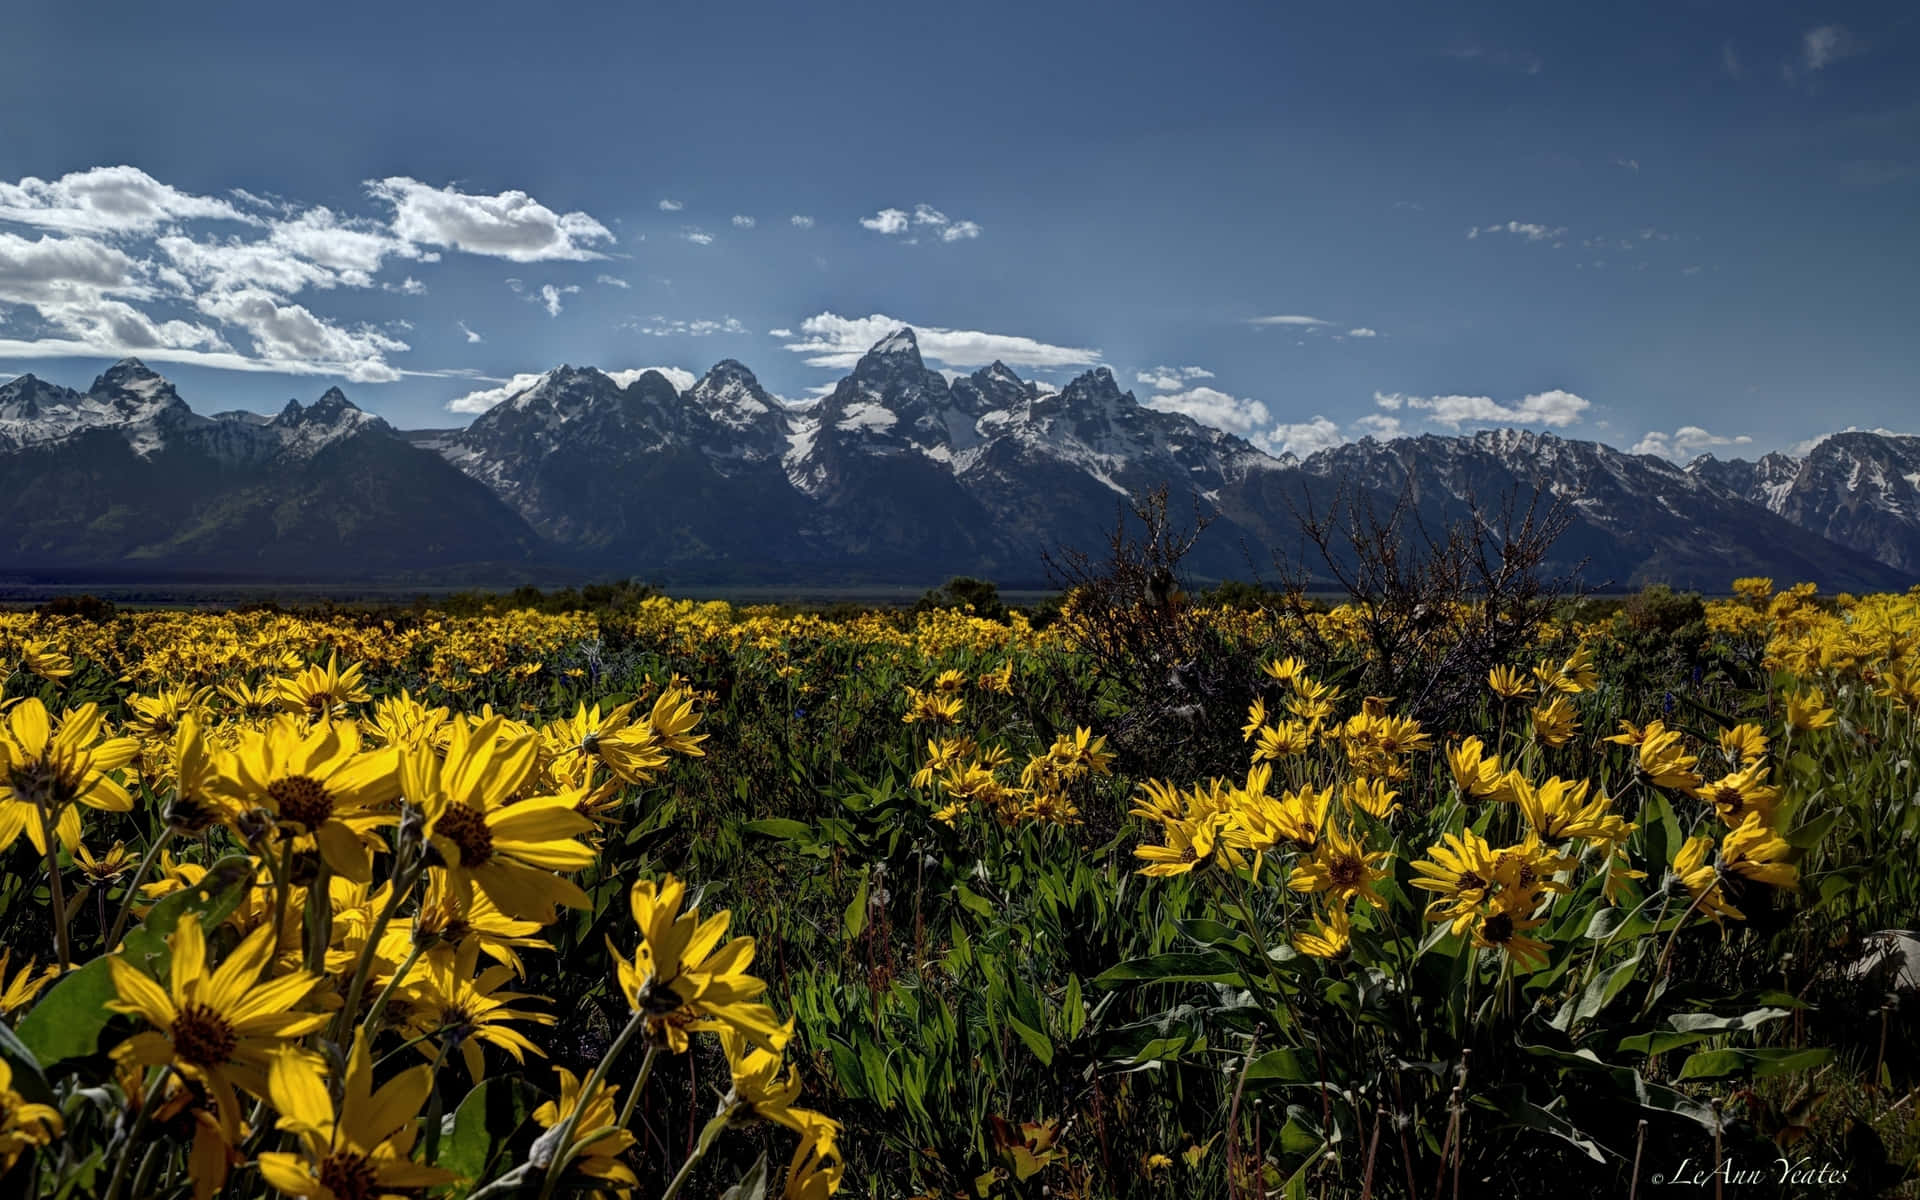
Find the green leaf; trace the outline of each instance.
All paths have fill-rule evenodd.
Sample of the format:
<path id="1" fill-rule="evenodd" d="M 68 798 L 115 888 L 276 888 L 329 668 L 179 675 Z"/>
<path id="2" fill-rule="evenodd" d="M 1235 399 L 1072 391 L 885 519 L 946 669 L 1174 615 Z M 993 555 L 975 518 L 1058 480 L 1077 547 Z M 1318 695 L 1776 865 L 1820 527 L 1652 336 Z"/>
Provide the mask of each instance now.
<path id="1" fill-rule="evenodd" d="M 1045 1066 L 1050 1066 L 1053 1058 L 1053 1047 L 1046 1035 L 1032 1028 L 1010 1013 L 1006 1013 L 1005 1019 L 1009 1025 L 1041 1062 Z"/>
<path id="2" fill-rule="evenodd" d="M 4 1023 L 0 1023 L 0 1060 L 4 1060 L 12 1070 L 13 1086 L 28 1102 L 57 1105 L 55 1097 L 33 1053 Z"/>
<path id="3" fill-rule="evenodd" d="M 119 997 L 103 956 L 65 975 L 50 988 L 19 1023 L 16 1031 L 20 1041 L 44 1067 L 97 1053 L 100 1034 L 115 1015 L 105 1006 Z M 249 859 L 233 855 L 215 863 L 199 884 L 171 894 L 155 905 L 141 925 L 130 931 L 122 942 L 125 959 L 163 982 L 167 977 L 171 953 L 166 940 L 186 913 L 198 913 L 203 929 L 212 930 L 238 908 L 253 877 Z"/>
<path id="4" fill-rule="evenodd" d="M 768 1160 L 764 1151 L 749 1171 L 739 1182 L 722 1194 L 721 1200 L 765 1200 L 768 1184 Z"/>
<path id="5" fill-rule="evenodd" d="M 813 827 L 805 822 L 783 818 L 767 818 L 744 823 L 739 827 L 743 833 L 760 835 L 778 840 L 807 843 L 812 840 Z"/>
<path id="6" fill-rule="evenodd" d="M 1682 1080 L 1697 1079 L 1714 1079 L 1749 1075 L 1760 1078 L 1812 1069 L 1825 1063 L 1832 1056 L 1829 1049 L 1766 1048 L 1762 1049 L 1727 1049 L 1704 1051 L 1691 1055 L 1683 1065 L 1678 1077 Z"/>
<path id="7" fill-rule="evenodd" d="M 1840 810 L 1832 809 L 1800 826 L 1787 835 L 1785 839 L 1793 848 L 1801 850 L 1811 849 L 1821 841 L 1832 828 L 1840 816 Z"/>
<path id="8" fill-rule="evenodd" d="M 1647 944 L 1643 940 L 1632 956 L 1609 970 L 1596 974 L 1583 991 L 1573 1011 L 1572 1020 L 1577 1023 L 1592 1019 L 1605 1009 L 1635 977 Z"/>
<path id="9" fill-rule="evenodd" d="M 439 1164 L 471 1180 L 481 1180 L 504 1145 L 524 1126 L 529 1113 L 527 1087 L 520 1079 L 510 1076 L 500 1076 L 484 1081 L 465 1096 L 453 1115 L 451 1132 L 441 1144 Z"/>
<path id="10" fill-rule="evenodd" d="M 1292 1048 L 1279 1048 L 1264 1053 L 1245 1067 L 1244 1078 L 1250 1084 L 1304 1084 L 1315 1082 L 1315 1073 Z"/>
<path id="11" fill-rule="evenodd" d="M 860 883 L 854 896 L 846 908 L 843 919 L 846 935 L 849 940 L 858 938 L 865 928 L 867 918 L 869 887 L 869 876 L 863 871 Z"/>
<path id="12" fill-rule="evenodd" d="M 992 904 L 964 884 L 956 884 L 954 889 L 958 900 L 962 907 L 980 917 L 991 918 L 994 912 Z"/>
<path id="13" fill-rule="evenodd" d="M 1217 951 L 1196 953 L 1168 953 L 1130 960 L 1110 968 L 1095 979 L 1096 985 L 1105 988 L 1132 982 L 1190 982 L 1240 984 L 1244 986 L 1244 974 L 1229 956 Z"/>
<path id="14" fill-rule="evenodd" d="M 1579 1149 L 1593 1161 L 1605 1163 L 1606 1158 L 1599 1144 L 1566 1119 L 1524 1098 L 1504 1099 L 1502 1106 L 1506 1114 L 1520 1125 L 1553 1134 Z"/>

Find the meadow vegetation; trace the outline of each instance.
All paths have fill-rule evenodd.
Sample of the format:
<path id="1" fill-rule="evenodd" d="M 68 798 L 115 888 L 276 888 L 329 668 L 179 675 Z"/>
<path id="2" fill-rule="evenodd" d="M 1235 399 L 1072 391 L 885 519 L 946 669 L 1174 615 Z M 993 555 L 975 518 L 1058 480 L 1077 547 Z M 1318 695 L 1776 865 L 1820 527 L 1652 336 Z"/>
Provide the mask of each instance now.
<path id="1" fill-rule="evenodd" d="M 0 1192 L 52 1196 L 827 1197 L 1257 1197 L 1623 1196 L 1684 1161 L 1829 1164 L 1848 1173 L 1836 1195 L 1911 1194 L 1920 1129 L 1916 999 L 1877 951 L 1920 913 L 1920 594 L 1832 597 L 1750 578 L 1721 600 L 1652 591 L 1605 605 L 1530 591 L 1497 605 L 1462 592 L 1416 610 L 1391 587 L 1332 604 L 1246 587 L 1191 600 L 1177 584 L 1177 547 L 1116 544 L 1040 622 L 962 580 L 908 612 L 800 613 L 678 601 L 639 587 L 383 611 L 117 612 L 103 605 L 0 615 L 6 705 L 0 724 Z"/>

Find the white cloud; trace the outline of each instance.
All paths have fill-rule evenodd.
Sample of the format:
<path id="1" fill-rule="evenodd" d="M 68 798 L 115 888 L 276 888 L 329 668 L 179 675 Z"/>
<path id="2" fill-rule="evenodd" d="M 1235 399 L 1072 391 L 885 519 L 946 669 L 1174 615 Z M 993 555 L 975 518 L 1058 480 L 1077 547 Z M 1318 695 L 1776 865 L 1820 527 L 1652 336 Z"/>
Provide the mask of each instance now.
<path id="1" fill-rule="evenodd" d="M 1708 448 L 1751 444 L 1753 439 L 1749 435 L 1725 436 L 1712 434 L 1702 427 L 1687 424 L 1670 434 L 1651 430 L 1633 447 L 1631 453 L 1661 456 L 1674 459 L 1690 458 Z"/>
<path id="2" fill-rule="evenodd" d="M 1614 158 L 1614 165 L 1627 169 L 1634 172 L 1638 172 L 1640 168 L 1640 164 L 1637 159 L 1621 157 Z"/>
<path id="3" fill-rule="evenodd" d="M 621 387 L 628 387 L 649 371 L 658 372 L 669 380 L 677 392 L 684 393 L 693 387 L 697 379 L 693 372 L 679 367 L 662 366 L 623 369 L 606 372 Z"/>
<path id="4" fill-rule="evenodd" d="M 815 223 L 814 218 L 807 215 L 795 214 L 790 217 L 790 223 L 793 227 L 801 229 L 809 229 L 813 227 Z"/>
<path id="5" fill-rule="evenodd" d="M 473 330 L 463 321 L 458 321 L 457 325 L 465 336 L 467 343 L 472 344 L 482 343 L 484 339 L 481 334 Z"/>
<path id="6" fill-rule="evenodd" d="M 886 208 L 879 211 L 875 216 L 861 219 L 860 224 L 866 228 L 887 235 L 896 235 L 906 231 L 909 225 L 909 215 L 901 209 Z"/>
<path id="7" fill-rule="evenodd" d="M 564 295 L 577 293 L 581 290 L 578 285 L 569 285 L 561 288 L 551 284 L 546 284 L 539 289 L 539 299 L 550 317 L 557 317 L 563 310 L 561 298 Z"/>
<path id="8" fill-rule="evenodd" d="M 922 203 L 915 206 L 913 216 L 913 224 L 922 225 L 945 226 L 949 221 L 947 215 L 929 205 Z"/>
<path id="9" fill-rule="evenodd" d="M 67 174 L 52 182 L 26 176 L 16 184 L 0 182 L 0 220 L 68 233 L 114 236 L 150 234 L 164 225 L 191 220 L 223 220 L 258 225 L 262 220 L 222 199 L 193 195 L 162 183 L 136 167 L 121 165 L 96 167 Z"/>
<path id="10" fill-rule="evenodd" d="M 371 278 L 390 256 L 430 262 L 439 260 L 438 252 L 423 251 L 372 220 L 344 218 L 325 207 L 315 207 L 271 226 L 270 241 L 275 248 L 336 272 L 342 284 L 357 287 L 370 286 Z"/>
<path id="11" fill-rule="evenodd" d="M 1522 424 L 1561 427 L 1576 424 L 1591 403 L 1568 391 L 1555 389 L 1525 396 L 1518 405 L 1504 405 L 1487 396 L 1447 395 L 1428 397 L 1375 393 L 1375 403 L 1384 409 L 1395 410 L 1403 404 L 1408 409 L 1425 411 L 1432 422 L 1457 429 L 1464 425 Z"/>
<path id="12" fill-rule="evenodd" d="M 415 244 L 448 247 L 516 262 L 581 261 L 606 257 L 587 244 L 614 241 L 611 231 L 585 212 L 557 213 L 517 190 L 488 195 L 463 193 L 452 187 L 436 188 L 408 177 L 397 176 L 367 182 L 368 193 L 395 206 L 392 230 L 399 237 Z"/>
<path id="13" fill-rule="evenodd" d="M 1271 452 L 1290 453 L 1302 459 L 1318 451 L 1342 444 L 1346 440 L 1336 423 L 1322 415 L 1316 415 L 1311 421 L 1277 425 L 1271 431 L 1253 440 Z"/>
<path id="14" fill-rule="evenodd" d="M 677 212 L 683 210 L 685 206 L 683 202 L 667 198 L 663 198 L 658 203 L 658 209 L 663 212 Z"/>
<path id="15" fill-rule="evenodd" d="M 514 293 L 519 294 L 523 292 L 524 284 L 522 280 L 516 277 L 507 277 L 504 282 Z"/>
<path id="16" fill-rule="evenodd" d="M 971 239 L 979 237 L 982 231 L 980 226 L 974 222 L 964 220 L 950 224 L 941 230 L 940 237 L 943 242 L 952 242 L 964 239 Z"/>
<path id="17" fill-rule="evenodd" d="M 546 376 L 540 373 L 520 373 L 494 387 L 472 391 L 447 402 L 444 407 L 447 411 L 466 414 L 484 413 L 516 395 L 539 384 Z M 629 386 L 647 371 L 652 370 L 663 374 L 679 392 L 685 392 L 697 381 L 693 373 L 682 368 L 667 366 L 657 366 L 612 370 L 603 372 L 621 387 Z"/>
<path id="18" fill-rule="evenodd" d="M 326 365 L 355 382 L 385 382 L 401 378 L 400 371 L 385 362 L 385 354 L 408 350 L 408 344 L 369 328 L 349 330 L 319 317 L 300 304 L 282 304 L 278 298 L 262 289 L 245 289 L 200 297 L 196 305 L 203 313 L 244 330 L 251 338 L 256 356 L 268 360 Z"/>
<path id="19" fill-rule="evenodd" d="M 1741 78 L 1743 73 L 1742 63 L 1732 43 L 1727 41 L 1721 48 L 1721 64 L 1723 72 L 1730 78 L 1735 79 Z"/>
<path id="20" fill-rule="evenodd" d="M 710 245 L 715 239 L 712 235 L 696 228 L 692 228 L 683 232 L 684 239 L 691 243 L 702 246 Z"/>
<path id="21" fill-rule="evenodd" d="M 1331 322 L 1314 316 L 1297 315 L 1273 315 L 1250 318 L 1249 323 L 1258 326 L 1308 327 L 1324 326 Z"/>
<path id="22" fill-rule="evenodd" d="M 736 214 L 731 219 L 732 225 L 737 228 L 750 229 L 755 227 L 757 223 L 753 216 Z"/>
<path id="23" fill-rule="evenodd" d="M 1827 25 L 1808 30 L 1803 36 L 1804 61 L 1808 70 L 1818 71 L 1842 59 L 1861 53 L 1864 47 L 1850 31 L 1840 25 Z"/>
<path id="24" fill-rule="evenodd" d="M 44 234 L 33 240 L 0 231 L 0 301 L 32 305 L 64 303 L 110 295 L 141 299 L 155 294 L 137 261 L 121 250 L 89 237 L 56 237 Z"/>
<path id="25" fill-rule="evenodd" d="M 1050 344 L 1022 336 L 912 325 L 923 357 L 954 367 L 979 367 L 998 360 L 1014 366 L 1061 367 L 1093 365 L 1101 360 L 1100 351 Z M 868 349 L 899 328 L 912 323 L 878 313 L 865 317 L 844 317 L 825 311 L 800 323 L 801 340 L 787 343 L 786 349 L 809 356 L 804 360 L 812 366 L 851 368 Z"/>
<path id="26" fill-rule="evenodd" d="M 1365 434 L 1374 436 L 1382 440 L 1389 440 L 1399 436 L 1402 431 L 1402 422 L 1398 418 L 1379 413 L 1375 413 L 1360 417 L 1353 424 Z"/>
<path id="27" fill-rule="evenodd" d="M 627 280 L 608 274 L 601 274 L 595 277 L 598 284 L 615 287 L 622 289 L 629 289 L 631 285 Z"/>
<path id="28" fill-rule="evenodd" d="M 718 333 L 734 335 L 750 335 L 752 331 L 748 329 L 738 320 L 729 315 L 720 320 L 704 319 L 694 320 L 668 319 L 656 314 L 651 318 L 649 323 L 627 322 L 622 326 L 650 336 L 707 336 Z"/>
<path id="29" fill-rule="evenodd" d="M 1377 331 L 1371 328 L 1365 327 L 1357 327 L 1349 330 L 1347 336 L 1355 338 L 1373 338 L 1378 336 Z"/>
<path id="30" fill-rule="evenodd" d="M 1245 436 L 1264 429 L 1271 421 L 1269 410 L 1258 400 L 1237 397 L 1204 385 L 1181 391 L 1155 395 L 1146 402 L 1146 407 L 1167 412 L 1181 413 L 1207 425 Z"/>
<path id="31" fill-rule="evenodd" d="M 1136 382 L 1153 388 L 1158 391 L 1178 391 L 1194 380 L 1214 377 L 1214 372 L 1195 366 L 1175 367 L 1157 366 L 1136 373 Z"/>
<path id="32" fill-rule="evenodd" d="M 794 336 L 791 330 L 783 328 L 776 328 L 768 331 L 768 336 L 781 339 L 788 339 Z"/>
<path id="33" fill-rule="evenodd" d="M 1548 241 L 1562 236 L 1567 232 L 1565 227 L 1550 227 L 1543 224 L 1510 220 L 1504 223 L 1496 223 L 1467 230 L 1467 238 L 1473 239 L 1486 235 L 1503 233 L 1521 237 L 1530 242 Z"/>

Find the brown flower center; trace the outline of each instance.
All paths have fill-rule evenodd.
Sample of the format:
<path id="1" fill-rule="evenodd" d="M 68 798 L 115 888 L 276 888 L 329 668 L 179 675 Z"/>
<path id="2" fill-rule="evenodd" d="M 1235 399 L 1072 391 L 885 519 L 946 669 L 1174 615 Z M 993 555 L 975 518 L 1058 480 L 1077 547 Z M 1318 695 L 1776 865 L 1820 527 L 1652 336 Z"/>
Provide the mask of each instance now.
<path id="1" fill-rule="evenodd" d="M 1495 912 L 1484 921 L 1482 932 L 1483 936 L 1489 943 L 1504 944 L 1512 938 L 1515 932 L 1512 917 L 1504 912 Z"/>
<path id="2" fill-rule="evenodd" d="M 453 842 L 460 850 L 462 868 L 473 868 L 486 864 L 493 857 L 493 836 L 482 813 L 468 804 L 457 803 L 451 805 L 443 812 L 435 826 L 435 833 Z"/>
<path id="3" fill-rule="evenodd" d="M 1461 872 L 1459 878 L 1459 889 L 1461 892 L 1483 890 L 1487 887 L 1487 881 L 1475 872 L 1469 870 Z"/>
<path id="4" fill-rule="evenodd" d="M 376 1171 L 370 1159 L 351 1151 L 335 1151 L 322 1160 L 319 1169 L 319 1183 L 339 1200 L 371 1200 L 382 1193 Z"/>
<path id="5" fill-rule="evenodd" d="M 304 827 L 308 831 L 316 829 L 332 817 L 334 806 L 332 798 L 320 782 L 304 775 L 295 775 L 272 781 L 268 786 L 268 795 L 275 805 L 281 820 Z"/>
<path id="6" fill-rule="evenodd" d="M 228 1063 L 237 1046 L 238 1038 L 233 1026 L 217 1010 L 196 1001 L 182 1006 L 172 1026 L 171 1039 L 178 1057 L 189 1064 L 205 1067 Z"/>
<path id="7" fill-rule="evenodd" d="M 1363 882 L 1365 877 L 1365 866 L 1360 858 L 1353 856 L 1338 856 L 1329 863 L 1328 869 L 1329 877 L 1335 887 L 1342 888 L 1353 888 Z"/>

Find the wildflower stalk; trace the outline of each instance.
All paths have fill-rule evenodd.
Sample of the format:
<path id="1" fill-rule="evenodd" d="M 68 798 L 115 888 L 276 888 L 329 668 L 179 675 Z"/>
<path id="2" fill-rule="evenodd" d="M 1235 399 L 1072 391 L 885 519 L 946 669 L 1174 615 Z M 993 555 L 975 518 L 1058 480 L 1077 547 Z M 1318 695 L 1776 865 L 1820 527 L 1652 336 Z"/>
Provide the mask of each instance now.
<path id="1" fill-rule="evenodd" d="M 123 1150 L 116 1162 L 104 1194 L 105 1200 L 120 1200 L 125 1185 L 127 1168 L 133 1157 L 145 1144 L 144 1134 L 150 1122 L 152 1112 L 161 1099 L 162 1091 L 174 1069 L 170 1062 L 163 1067 L 144 1095 L 139 1112 L 123 1146 Z"/>
<path id="2" fill-rule="evenodd" d="M 423 947 L 416 943 L 411 946 L 408 954 L 384 986 L 361 1023 L 370 1035 L 378 1032 L 378 1022 L 392 994 L 403 982 L 423 952 Z"/>
<path id="3" fill-rule="evenodd" d="M 71 949 L 64 890 L 58 862 L 59 845 L 55 834 L 56 818 L 51 817 L 49 801 L 43 796 L 36 805 L 42 829 L 42 839 L 45 846 L 45 862 L 48 874 L 55 939 L 61 973 L 65 974 L 71 965 Z"/>
<path id="4" fill-rule="evenodd" d="M 345 1030 L 350 1028 L 364 992 L 371 966 L 386 928 L 424 870 L 422 862 L 417 859 L 411 864 L 396 867 L 392 893 L 368 932 L 347 991 L 344 1006 L 336 1017 L 331 1038 L 337 1042 L 342 1041 Z"/>
<path id="5" fill-rule="evenodd" d="M 645 1009 L 636 1010 L 581 1087 L 573 1108 L 556 1128 L 553 1144 L 556 1148 L 541 1187 L 540 1200 L 550 1200 L 573 1157 L 575 1148 L 571 1147 L 572 1138 L 589 1099 L 603 1082 L 610 1067 L 634 1036 L 644 1028 L 647 1018 Z"/>
<path id="6" fill-rule="evenodd" d="M 620 1129 L 627 1127 L 637 1106 L 637 1100 L 645 1088 L 649 1079 L 659 1052 L 659 1045 L 650 1045 L 635 1080 L 630 1088 L 628 1096 L 622 1107 L 617 1124 Z"/>
<path id="7" fill-rule="evenodd" d="M 681 1190 L 691 1178 L 694 1167 L 703 1159 L 716 1138 L 703 1134 L 663 1194 L 661 1200 L 675 1200 Z M 729 1097 L 724 1107 L 708 1125 L 709 1132 L 716 1125 L 724 1125 L 730 1118 L 738 1102 Z"/>
<path id="8" fill-rule="evenodd" d="M 126 889 L 117 915 L 104 947 L 109 952 L 117 946 L 132 914 L 134 901 L 158 857 L 177 831 L 177 827 L 169 822 L 154 840 L 143 857 Z"/>

